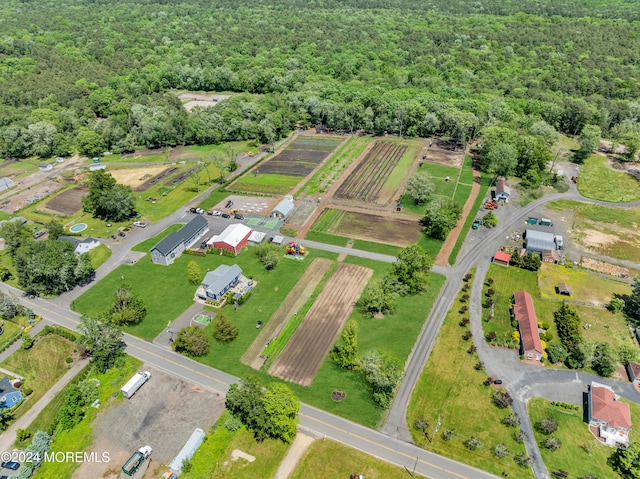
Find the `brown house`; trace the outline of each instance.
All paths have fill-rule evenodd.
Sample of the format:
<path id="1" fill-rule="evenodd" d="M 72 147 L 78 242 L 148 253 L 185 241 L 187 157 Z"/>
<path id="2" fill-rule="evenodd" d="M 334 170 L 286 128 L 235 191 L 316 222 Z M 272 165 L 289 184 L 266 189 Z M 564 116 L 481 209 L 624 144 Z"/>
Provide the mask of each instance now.
<path id="1" fill-rule="evenodd" d="M 518 321 L 521 343 L 520 352 L 527 360 L 534 361 L 541 361 L 543 353 L 542 345 L 540 340 L 535 312 L 532 298 L 530 294 L 523 290 L 514 293 L 514 303 L 512 309 L 513 318 Z"/>
<path id="2" fill-rule="evenodd" d="M 626 368 L 630 381 L 637 385 L 640 385 L 640 363 L 634 362 L 629 362 L 631 363 L 627 364 Z"/>
<path id="3" fill-rule="evenodd" d="M 560 261 L 560 257 L 558 253 L 554 250 L 544 250 L 542 252 L 541 251 L 542 261 L 552 263 L 557 263 Z"/>

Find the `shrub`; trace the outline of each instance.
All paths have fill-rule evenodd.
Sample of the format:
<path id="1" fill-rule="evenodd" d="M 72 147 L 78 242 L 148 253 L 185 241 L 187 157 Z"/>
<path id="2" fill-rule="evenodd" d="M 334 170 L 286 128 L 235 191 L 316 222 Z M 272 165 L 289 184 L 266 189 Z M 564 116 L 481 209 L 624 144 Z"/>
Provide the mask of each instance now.
<path id="1" fill-rule="evenodd" d="M 25 429 L 17 429 L 16 433 L 16 437 L 18 441 L 23 442 L 30 438 L 31 437 L 31 433 Z"/>
<path id="2" fill-rule="evenodd" d="M 32 389 L 27 387 L 28 388 L 23 388 L 22 391 L 25 396 L 28 396 L 32 394 L 33 392 L 33 390 Z"/>
<path id="3" fill-rule="evenodd" d="M 203 330 L 196 326 L 188 326 L 179 331 L 175 340 L 172 345 L 175 351 L 183 353 L 189 356 L 201 356 L 206 354 L 209 350 L 209 338 Z"/>
<path id="4" fill-rule="evenodd" d="M 216 316 L 213 325 L 213 335 L 215 339 L 221 342 L 225 343 L 233 341 L 238 335 L 238 327 L 230 322 L 226 316 L 223 312 L 219 312 Z"/>
<path id="5" fill-rule="evenodd" d="M 557 431 L 558 427 L 558 423 L 556 419 L 552 417 L 545 417 L 538 423 L 537 427 L 540 432 L 546 435 L 549 435 Z"/>
<path id="6" fill-rule="evenodd" d="M 415 420 L 414 425 L 415 429 L 421 432 L 426 436 L 427 436 L 430 425 L 429 424 L 423 416 L 420 416 Z"/>
<path id="7" fill-rule="evenodd" d="M 502 424 L 503 424 L 509 427 L 514 427 L 518 425 L 519 423 L 517 416 L 514 415 L 516 414 L 510 414 L 506 416 L 501 420 Z"/>
<path id="8" fill-rule="evenodd" d="M 467 330 L 462 336 L 462 337 L 465 341 L 471 339 L 473 335 L 472 335 L 471 331 L 469 331 Z"/>
<path id="9" fill-rule="evenodd" d="M 463 317 L 459 323 L 459 325 L 463 327 L 468 325 L 470 321 L 470 319 L 466 317 Z"/>
<path id="10" fill-rule="evenodd" d="M 496 291 L 491 288 L 489 288 L 486 293 L 487 297 L 488 295 L 489 297 L 494 295 Z"/>
<path id="11" fill-rule="evenodd" d="M 485 386 L 488 386 L 492 384 L 493 381 L 491 377 L 487 377 L 483 382 L 484 387 Z"/>
<path id="12" fill-rule="evenodd" d="M 531 459 L 527 454 L 523 453 L 518 453 L 514 458 L 514 460 L 519 466 L 523 467 L 527 467 L 531 464 Z"/>
<path id="13" fill-rule="evenodd" d="M 492 285 L 494 282 L 493 278 L 487 278 L 486 282 L 488 285 Z"/>
<path id="14" fill-rule="evenodd" d="M 442 432 L 442 438 L 444 441 L 448 441 L 453 438 L 455 434 L 454 430 L 448 429 Z"/>
<path id="15" fill-rule="evenodd" d="M 487 341 L 491 342 L 495 341 L 497 337 L 497 333 L 493 331 L 492 331 L 488 333 L 487 333 L 486 337 Z"/>
<path id="16" fill-rule="evenodd" d="M 242 427 L 242 422 L 234 416 L 229 416 L 226 420 L 224 424 L 225 428 L 230 431 L 234 432 L 238 430 Z"/>
<path id="17" fill-rule="evenodd" d="M 468 310 L 468 306 L 464 305 L 460 308 L 460 311 L 459 309 L 460 314 L 463 314 L 467 312 Z"/>
<path id="18" fill-rule="evenodd" d="M 559 449 L 562 445 L 562 442 L 557 438 L 552 436 L 547 438 L 543 441 L 543 444 L 545 448 L 551 451 L 555 451 Z"/>
<path id="19" fill-rule="evenodd" d="M 73 363 L 73 359 L 71 357 L 67 357 L 66 359 L 65 357 L 65 361 L 68 365 L 69 364 Z"/>
<path id="20" fill-rule="evenodd" d="M 482 444 L 480 440 L 477 436 L 473 435 L 464 442 L 464 443 L 468 449 L 472 450 L 476 450 L 480 448 Z"/>
<path id="21" fill-rule="evenodd" d="M 474 365 L 474 369 L 477 370 L 482 370 L 484 369 L 484 365 L 482 361 L 479 361 Z"/>
<path id="22" fill-rule="evenodd" d="M 492 451 L 494 455 L 495 456 L 499 458 L 506 457 L 509 453 L 509 449 L 503 444 L 496 444 L 498 445 L 494 446 L 493 451 Z"/>
<path id="23" fill-rule="evenodd" d="M 463 294 L 460 300 L 462 302 L 467 302 L 469 300 L 470 296 L 468 294 L 464 294 L 464 296 Z"/>
<path id="24" fill-rule="evenodd" d="M 34 341 L 31 337 L 28 332 L 27 333 L 26 331 L 22 333 L 22 343 L 21 348 L 25 350 L 29 349 L 33 346 L 34 342 Z"/>
<path id="25" fill-rule="evenodd" d="M 468 273 L 464 275 L 463 279 L 465 282 L 469 282 L 472 278 L 472 274 L 470 273 Z"/>
<path id="26" fill-rule="evenodd" d="M 467 350 L 468 354 L 472 354 L 476 352 L 477 351 L 477 347 L 475 345 L 471 345 L 469 349 Z"/>
<path id="27" fill-rule="evenodd" d="M 509 407 L 512 403 L 512 399 L 508 393 L 503 391 L 497 391 L 492 398 L 493 403 L 499 408 L 502 409 Z"/>
<path id="28" fill-rule="evenodd" d="M 521 444 L 524 442 L 524 434 L 519 430 L 517 431 L 515 431 L 513 435 L 513 438 L 516 443 Z"/>

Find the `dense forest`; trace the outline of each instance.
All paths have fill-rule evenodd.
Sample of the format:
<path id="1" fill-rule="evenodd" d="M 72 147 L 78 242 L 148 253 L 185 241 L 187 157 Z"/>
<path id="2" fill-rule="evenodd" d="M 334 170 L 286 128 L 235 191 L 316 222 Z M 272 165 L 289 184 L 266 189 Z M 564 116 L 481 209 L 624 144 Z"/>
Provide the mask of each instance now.
<path id="1" fill-rule="evenodd" d="M 182 2 L 142 0 L 4 0 L 0 7 L 0 154 L 7 157 L 67 155 L 75 151 L 93 155 L 106 151 L 125 152 L 140 146 L 154 147 L 187 143 L 211 143 L 248 138 L 270 143 L 285 135 L 299 123 L 310 125 L 321 123 L 338 130 L 423 136 L 439 133 L 461 140 L 485 132 L 498 143 L 512 144 L 519 152 L 541 150 L 555 130 L 574 135 L 591 126 L 622 143 L 640 141 L 640 1 L 466 0 L 186 0 Z M 239 94 L 215 106 L 187 112 L 173 92 L 177 90 L 234 92 Z M 543 164 L 548 152 L 532 161 Z M 518 165 L 522 175 L 531 165 Z"/>

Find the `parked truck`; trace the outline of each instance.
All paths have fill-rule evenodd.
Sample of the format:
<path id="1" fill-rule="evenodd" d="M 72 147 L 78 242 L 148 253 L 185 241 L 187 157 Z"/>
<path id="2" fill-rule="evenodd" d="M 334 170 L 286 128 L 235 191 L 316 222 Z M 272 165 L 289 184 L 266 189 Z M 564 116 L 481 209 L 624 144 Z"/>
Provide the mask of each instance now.
<path id="1" fill-rule="evenodd" d="M 148 445 L 142 447 L 133 453 L 132 455 L 125 463 L 122 467 L 122 471 L 129 476 L 133 476 L 141 464 L 146 459 L 150 456 L 152 452 L 152 448 Z"/>
<path id="2" fill-rule="evenodd" d="M 151 378 L 151 373 L 147 371 L 143 372 L 137 372 L 121 389 L 123 396 L 128 399 L 132 397 L 139 388 Z"/>

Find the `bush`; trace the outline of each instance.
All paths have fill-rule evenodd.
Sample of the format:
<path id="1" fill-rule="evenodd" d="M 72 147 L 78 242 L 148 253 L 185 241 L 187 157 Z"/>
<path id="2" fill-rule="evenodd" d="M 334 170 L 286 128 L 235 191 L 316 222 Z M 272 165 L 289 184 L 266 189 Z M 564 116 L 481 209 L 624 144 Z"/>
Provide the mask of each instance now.
<path id="1" fill-rule="evenodd" d="M 512 403 L 512 399 L 508 393 L 503 391 L 497 391 L 492 398 L 493 403 L 499 408 L 502 409 L 509 407 Z"/>
<path id="2" fill-rule="evenodd" d="M 196 326 L 189 326 L 180 330 L 172 346 L 175 351 L 182 353 L 188 356 L 201 356 L 206 354 L 209 350 L 209 338 L 203 330 Z"/>
<path id="3" fill-rule="evenodd" d="M 549 435 L 557 431 L 558 427 L 558 423 L 556 419 L 552 417 L 543 418 L 538 424 L 537 428 L 540 432 L 546 435 Z"/>
<path id="4" fill-rule="evenodd" d="M 531 460 L 529 456 L 524 453 L 519 453 L 514 457 L 514 461 L 520 466 L 522 467 L 526 467 L 530 466 Z"/>
<path id="5" fill-rule="evenodd" d="M 516 414 L 510 414 L 506 416 L 501 420 L 502 424 L 503 424 L 509 427 L 514 427 L 518 425 L 519 423 L 517 416 L 514 415 Z"/>
<path id="6" fill-rule="evenodd" d="M 555 451 L 559 449 L 562 445 L 562 442 L 557 438 L 552 436 L 547 438 L 543 441 L 543 446 L 547 449 L 551 451 Z"/>
<path id="7" fill-rule="evenodd" d="M 484 369 L 484 365 L 482 361 L 478 361 L 474 366 L 474 369 L 479 371 Z"/>
<path id="8" fill-rule="evenodd" d="M 30 335 L 26 331 L 22 333 L 22 343 L 21 348 L 25 350 L 29 349 L 33 346 L 34 342 L 33 337 L 32 339 Z"/>
<path id="9" fill-rule="evenodd" d="M 442 432 L 442 438 L 444 441 L 448 441 L 453 438 L 455 434 L 454 430 L 448 429 Z"/>
<path id="10" fill-rule="evenodd" d="M 498 445 L 494 446 L 493 451 L 492 451 L 494 455 L 495 456 L 499 458 L 505 457 L 509 454 L 509 450 L 506 446 L 505 444 L 496 444 Z"/>
<path id="11" fill-rule="evenodd" d="M 18 441 L 23 442 L 30 438 L 31 437 L 31 433 L 25 429 L 17 429 L 16 433 L 16 437 Z"/>
<path id="12" fill-rule="evenodd" d="M 470 321 L 470 319 L 466 317 L 463 317 L 459 323 L 459 325 L 462 327 L 464 327 L 468 325 Z"/>
<path id="13" fill-rule="evenodd" d="M 32 389 L 27 387 L 28 388 L 23 388 L 22 391 L 24 396 L 28 396 L 32 394 L 33 392 L 33 390 Z"/>
<path id="14" fill-rule="evenodd" d="M 238 327 L 230 322 L 226 316 L 223 312 L 219 312 L 216 316 L 213 325 L 213 335 L 215 339 L 219 341 L 224 343 L 233 341 L 238 335 Z"/>
<path id="15" fill-rule="evenodd" d="M 473 336 L 471 332 L 472 331 L 466 331 L 462 336 L 462 338 L 466 341 L 472 338 Z"/>
<path id="16" fill-rule="evenodd" d="M 480 448 L 482 444 L 480 440 L 477 436 L 473 435 L 464 442 L 465 446 L 469 449 L 472 450 L 476 450 Z"/>
<path id="17" fill-rule="evenodd" d="M 229 416 L 226 420 L 224 424 L 225 428 L 230 431 L 234 432 L 238 430 L 242 427 L 242 422 L 234 416 Z"/>

